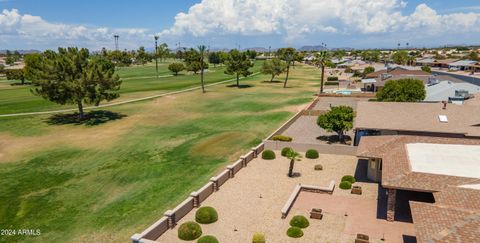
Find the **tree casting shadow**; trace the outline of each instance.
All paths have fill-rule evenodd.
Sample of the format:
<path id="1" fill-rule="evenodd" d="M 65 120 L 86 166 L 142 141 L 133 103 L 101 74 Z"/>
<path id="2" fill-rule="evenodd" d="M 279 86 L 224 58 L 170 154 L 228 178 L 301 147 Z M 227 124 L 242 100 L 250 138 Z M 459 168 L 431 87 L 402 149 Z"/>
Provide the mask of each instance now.
<path id="1" fill-rule="evenodd" d="M 57 114 L 53 115 L 47 119 L 46 123 L 50 125 L 65 125 L 69 124 L 78 125 L 94 126 L 102 124 L 110 121 L 117 120 L 124 118 L 126 115 L 114 112 L 103 110 L 97 110 L 95 111 L 91 111 L 84 114 L 84 118 L 82 119 L 79 118 L 79 114 L 76 112 L 72 114 Z"/>
<path id="2" fill-rule="evenodd" d="M 323 135 L 318 137 L 317 138 L 317 139 L 328 143 L 329 144 L 342 144 L 339 139 L 339 136 L 337 135 Z M 345 135 L 344 137 L 346 146 L 347 145 L 350 145 L 352 141 L 352 139 L 349 135 Z"/>
<path id="3" fill-rule="evenodd" d="M 236 84 L 233 84 L 225 86 L 231 88 L 233 88 L 231 87 L 243 89 L 244 88 L 249 88 L 254 87 L 254 85 L 242 84 L 241 83 L 238 87 Z"/>
<path id="4" fill-rule="evenodd" d="M 262 83 L 285 83 L 282 81 L 275 80 L 273 81 L 262 81 Z"/>

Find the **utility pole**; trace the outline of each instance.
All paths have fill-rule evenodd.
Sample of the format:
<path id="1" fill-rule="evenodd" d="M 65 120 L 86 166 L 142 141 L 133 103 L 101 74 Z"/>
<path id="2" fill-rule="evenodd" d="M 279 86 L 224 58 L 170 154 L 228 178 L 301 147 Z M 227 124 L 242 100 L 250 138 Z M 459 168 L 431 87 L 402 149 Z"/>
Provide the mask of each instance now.
<path id="1" fill-rule="evenodd" d="M 118 51 L 119 49 L 119 43 L 118 45 L 119 35 L 117 34 L 114 35 L 115 45 L 115 50 Z"/>
<path id="2" fill-rule="evenodd" d="M 158 74 L 158 56 L 157 58 L 158 52 L 158 47 L 157 42 L 159 38 L 159 36 L 154 36 L 155 42 L 155 56 L 154 54 L 155 58 L 156 67 L 156 71 L 157 79 L 159 75 Z"/>

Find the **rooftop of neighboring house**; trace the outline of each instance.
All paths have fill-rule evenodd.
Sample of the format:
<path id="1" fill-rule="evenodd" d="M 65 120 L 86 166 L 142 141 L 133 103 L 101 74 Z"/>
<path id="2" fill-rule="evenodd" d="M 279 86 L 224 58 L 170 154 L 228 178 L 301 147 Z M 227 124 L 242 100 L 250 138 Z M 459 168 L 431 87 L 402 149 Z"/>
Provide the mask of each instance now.
<path id="1" fill-rule="evenodd" d="M 432 77 L 432 74 L 421 70 L 411 70 L 400 68 L 395 68 L 392 70 L 381 70 L 371 73 L 366 76 L 367 79 L 374 79 L 376 80 L 375 85 L 378 86 L 384 86 L 387 81 L 394 80 L 404 79 L 409 78 L 421 80 L 424 84 L 427 84 L 430 77 Z"/>
<path id="2" fill-rule="evenodd" d="M 432 85 L 426 87 L 426 96 L 425 101 L 432 101 L 430 102 L 439 101 L 448 101 L 449 98 L 456 97 L 456 91 L 466 91 L 470 94 L 480 93 L 480 86 L 475 85 L 470 83 L 461 82 L 457 83 L 458 82 L 444 81 L 440 81 L 439 83 Z"/>
<path id="3" fill-rule="evenodd" d="M 469 60 L 461 60 L 448 64 L 451 66 L 469 66 L 474 65 L 478 62 L 477 61 Z"/>
<path id="4" fill-rule="evenodd" d="M 480 114 L 480 106 L 476 105 L 469 105 L 461 106 L 450 104 L 443 110 L 443 104 L 439 103 L 413 103 L 391 102 L 358 102 L 357 107 L 357 114 L 354 126 L 357 129 L 386 130 L 395 131 L 432 133 L 453 134 L 465 136 L 480 136 L 480 117 L 472 114 Z M 441 116 L 448 120 L 445 122 L 441 122 Z"/>

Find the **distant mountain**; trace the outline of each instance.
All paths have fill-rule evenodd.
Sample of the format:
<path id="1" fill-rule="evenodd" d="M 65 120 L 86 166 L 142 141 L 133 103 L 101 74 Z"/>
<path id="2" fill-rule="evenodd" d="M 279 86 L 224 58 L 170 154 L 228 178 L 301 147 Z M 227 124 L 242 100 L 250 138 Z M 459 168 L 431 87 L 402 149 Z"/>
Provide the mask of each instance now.
<path id="1" fill-rule="evenodd" d="M 317 46 L 302 46 L 302 47 L 297 50 L 299 51 L 316 51 L 327 50 L 327 48 L 323 46 L 319 45 L 315 45 Z"/>
<path id="2" fill-rule="evenodd" d="M 253 50 L 257 52 L 266 52 L 270 51 L 266 48 L 262 47 L 250 47 L 252 48 L 247 48 L 243 49 L 244 51 L 249 50 L 253 51 L 251 50 Z"/>
<path id="3" fill-rule="evenodd" d="M 39 53 L 41 52 L 38 50 L 16 50 L 17 51 L 21 54 Z M 0 54 L 6 54 L 7 50 L 0 50 Z M 8 50 L 11 51 L 13 53 L 15 50 Z"/>

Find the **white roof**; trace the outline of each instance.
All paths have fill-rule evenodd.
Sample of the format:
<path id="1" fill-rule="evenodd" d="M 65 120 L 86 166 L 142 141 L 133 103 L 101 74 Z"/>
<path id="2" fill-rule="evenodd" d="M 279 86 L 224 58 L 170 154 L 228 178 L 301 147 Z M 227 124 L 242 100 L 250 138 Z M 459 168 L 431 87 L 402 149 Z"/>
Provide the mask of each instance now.
<path id="1" fill-rule="evenodd" d="M 444 144 L 414 143 L 405 145 L 407 148 L 407 152 L 412 171 L 425 173 L 474 178 L 480 178 L 480 145 L 466 145 Z"/>
<path id="2" fill-rule="evenodd" d="M 454 62 L 449 64 L 449 66 L 467 66 L 472 65 L 476 63 L 476 61 L 468 60 L 459 60 L 461 61 Z"/>
<path id="3" fill-rule="evenodd" d="M 473 94 L 480 93 L 480 86 L 475 85 L 470 83 L 456 83 L 448 81 L 442 81 L 437 84 L 429 86 L 426 86 L 426 96 L 425 101 L 448 101 L 448 97 L 455 97 L 455 90 L 465 90 L 469 92 L 469 94 Z"/>
<path id="4" fill-rule="evenodd" d="M 361 82 L 365 84 L 376 83 L 376 79 L 371 78 L 369 79 L 362 79 Z"/>

